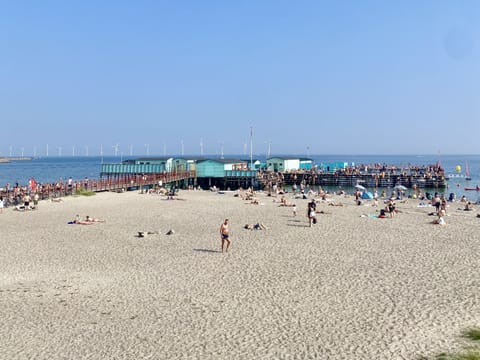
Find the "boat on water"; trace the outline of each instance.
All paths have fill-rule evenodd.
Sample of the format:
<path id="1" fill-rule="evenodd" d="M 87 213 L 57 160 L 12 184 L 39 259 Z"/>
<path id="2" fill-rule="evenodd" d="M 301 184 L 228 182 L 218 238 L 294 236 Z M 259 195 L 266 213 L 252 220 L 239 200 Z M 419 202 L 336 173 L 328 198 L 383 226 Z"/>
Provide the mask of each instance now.
<path id="1" fill-rule="evenodd" d="M 455 179 L 464 178 L 464 175 L 462 174 L 449 174 L 445 176 L 446 180 Z"/>
<path id="2" fill-rule="evenodd" d="M 468 161 L 466 161 L 465 172 L 465 180 L 471 180 L 470 173 L 469 175 Z"/>
<path id="3" fill-rule="evenodd" d="M 480 186 L 478 185 L 475 187 L 465 187 L 464 190 L 469 191 L 480 191 Z"/>

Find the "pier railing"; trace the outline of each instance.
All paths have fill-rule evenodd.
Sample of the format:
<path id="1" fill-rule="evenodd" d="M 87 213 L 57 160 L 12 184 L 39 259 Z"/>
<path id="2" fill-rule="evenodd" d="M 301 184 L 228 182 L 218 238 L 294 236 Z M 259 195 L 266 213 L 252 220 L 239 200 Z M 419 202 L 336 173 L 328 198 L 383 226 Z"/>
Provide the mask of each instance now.
<path id="1" fill-rule="evenodd" d="M 98 179 L 92 179 L 86 178 L 79 180 L 64 180 L 53 183 L 49 183 L 35 184 L 34 189 L 30 186 L 20 186 L 7 189 L 5 188 L 0 191 L 0 194 L 6 199 L 8 203 L 20 203 L 23 195 L 27 194 L 38 193 L 41 199 L 56 198 L 75 194 L 81 191 L 99 192 L 106 191 L 112 191 L 117 192 L 136 188 L 140 189 L 149 188 L 157 186 L 168 186 L 192 179 L 196 176 L 195 171 L 181 171 L 179 172 L 169 172 L 158 174 L 114 174 Z"/>
<path id="2" fill-rule="evenodd" d="M 444 174 L 436 174 L 428 175 L 424 174 L 384 173 L 359 173 L 331 172 L 327 173 L 317 172 L 302 172 L 280 173 L 267 171 L 262 172 L 257 175 L 259 181 L 264 187 L 269 187 L 275 184 L 282 186 L 291 186 L 294 184 L 299 184 L 320 186 L 353 187 L 359 184 L 365 187 L 376 188 L 387 188 L 401 185 L 410 188 L 445 188 L 447 185 Z"/>
<path id="3" fill-rule="evenodd" d="M 82 189 L 93 191 L 116 191 L 125 190 L 129 188 L 137 187 L 165 186 L 174 183 L 190 179 L 195 177 L 195 171 L 182 171 L 178 172 L 174 171 L 175 172 L 167 172 L 159 174 L 117 174 L 107 175 L 107 177 L 92 181 L 89 181 L 81 183 L 77 183 L 77 190 Z"/>

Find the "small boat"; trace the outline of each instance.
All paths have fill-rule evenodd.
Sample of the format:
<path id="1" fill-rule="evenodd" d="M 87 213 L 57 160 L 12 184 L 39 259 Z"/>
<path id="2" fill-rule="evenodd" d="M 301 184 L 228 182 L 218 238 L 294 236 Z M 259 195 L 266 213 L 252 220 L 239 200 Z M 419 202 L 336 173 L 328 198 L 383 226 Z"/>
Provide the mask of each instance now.
<path id="1" fill-rule="evenodd" d="M 477 185 L 477 186 L 473 188 L 467 187 L 464 188 L 464 190 L 469 191 L 480 191 L 480 186 Z"/>
<path id="2" fill-rule="evenodd" d="M 465 180 L 471 180 L 471 178 L 469 174 L 468 161 L 466 161 L 465 174 Z"/>
<path id="3" fill-rule="evenodd" d="M 447 174 L 446 178 L 445 176 L 446 180 L 449 180 L 453 178 L 464 178 L 463 174 Z"/>

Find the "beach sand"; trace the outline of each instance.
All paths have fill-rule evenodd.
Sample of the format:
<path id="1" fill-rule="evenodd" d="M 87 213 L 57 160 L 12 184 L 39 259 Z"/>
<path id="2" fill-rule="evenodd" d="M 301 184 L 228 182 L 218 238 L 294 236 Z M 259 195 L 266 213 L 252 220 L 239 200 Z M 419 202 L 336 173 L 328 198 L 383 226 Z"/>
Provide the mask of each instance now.
<path id="1" fill-rule="evenodd" d="M 0 243 L 0 359 L 414 359 L 460 346 L 458 336 L 463 329 L 480 323 L 480 256 L 480 221 L 475 212 L 457 211 L 461 204 L 452 203 L 448 211 L 447 226 L 432 225 L 431 207 L 417 208 L 414 200 L 398 204 L 399 213 L 394 219 L 378 219 L 360 216 L 375 213 L 378 208 L 355 205 L 353 197 L 336 197 L 346 206 L 334 207 L 318 202 L 318 223 L 309 229 L 306 218 L 307 200 L 286 198 L 297 203 L 297 217 L 293 217 L 291 207 L 279 207 L 272 197 L 257 195 L 261 205 L 250 205 L 229 191 L 222 195 L 206 191 L 180 191 L 179 200 L 167 200 L 159 195 L 128 193 L 101 193 L 91 197 L 69 197 L 58 203 L 42 201 L 38 210 L 26 212 L 4 209 L 0 217 L 1 230 Z M 233 243 L 229 254 L 221 254 L 219 228 L 224 218 L 229 218 Z M 91 225 L 67 225 L 77 214 L 98 217 L 107 222 Z M 263 231 L 245 230 L 242 226 L 262 221 L 270 229 Z M 138 237 L 139 231 L 160 233 Z M 172 235 L 165 235 L 170 228 L 176 232 Z"/>

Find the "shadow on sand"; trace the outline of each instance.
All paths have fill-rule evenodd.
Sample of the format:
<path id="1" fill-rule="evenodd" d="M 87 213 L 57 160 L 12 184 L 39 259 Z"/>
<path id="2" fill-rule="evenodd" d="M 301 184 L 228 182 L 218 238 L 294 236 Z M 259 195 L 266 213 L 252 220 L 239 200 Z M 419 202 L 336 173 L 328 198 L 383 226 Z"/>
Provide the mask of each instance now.
<path id="1" fill-rule="evenodd" d="M 307 224 L 286 224 L 287 226 L 298 227 L 309 227 L 309 225 Z"/>
<path id="2" fill-rule="evenodd" d="M 213 253 L 221 253 L 221 251 L 219 250 L 203 249 L 193 249 L 193 250 L 198 252 Z"/>

